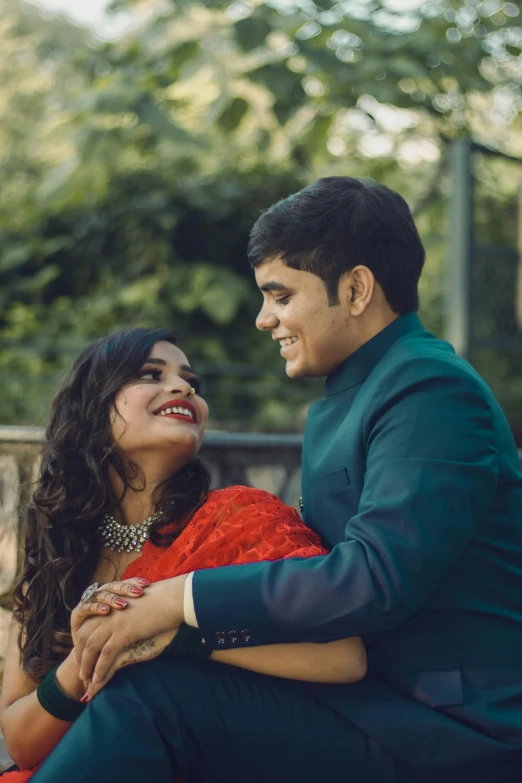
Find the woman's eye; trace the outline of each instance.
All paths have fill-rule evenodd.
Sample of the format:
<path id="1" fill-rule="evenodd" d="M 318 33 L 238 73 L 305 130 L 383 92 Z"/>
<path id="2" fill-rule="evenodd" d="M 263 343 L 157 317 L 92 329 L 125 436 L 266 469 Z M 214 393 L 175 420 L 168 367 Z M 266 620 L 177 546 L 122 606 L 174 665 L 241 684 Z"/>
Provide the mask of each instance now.
<path id="1" fill-rule="evenodd" d="M 161 374 L 161 370 L 144 370 L 139 373 L 139 378 L 146 380 L 158 380 Z"/>

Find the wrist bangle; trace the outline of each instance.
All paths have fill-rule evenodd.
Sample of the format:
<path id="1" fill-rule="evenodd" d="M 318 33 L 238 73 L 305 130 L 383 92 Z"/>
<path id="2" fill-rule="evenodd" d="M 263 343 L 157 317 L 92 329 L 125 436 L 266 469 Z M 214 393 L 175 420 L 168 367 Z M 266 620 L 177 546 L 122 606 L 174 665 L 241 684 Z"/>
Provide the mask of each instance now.
<path id="1" fill-rule="evenodd" d="M 212 650 L 206 643 L 200 630 L 184 623 L 182 623 L 173 639 L 163 652 L 163 656 L 172 658 L 187 657 L 193 657 L 204 660 L 208 660 L 211 656 Z"/>
<path id="2" fill-rule="evenodd" d="M 87 705 L 82 704 L 66 695 L 59 686 L 56 675 L 57 670 L 60 664 L 57 664 L 39 685 L 37 689 L 37 697 L 40 704 L 44 710 L 57 719 L 69 722 L 74 722 L 84 710 Z"/>

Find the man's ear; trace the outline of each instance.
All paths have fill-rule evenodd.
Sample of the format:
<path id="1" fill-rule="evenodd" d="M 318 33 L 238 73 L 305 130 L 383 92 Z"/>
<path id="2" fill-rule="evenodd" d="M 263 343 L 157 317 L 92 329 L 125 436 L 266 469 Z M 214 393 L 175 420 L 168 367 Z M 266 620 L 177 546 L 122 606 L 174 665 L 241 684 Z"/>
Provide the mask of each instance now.
<path id="1" fill-rule="evenodd" d="M 375 286 L 375 279 L 373 274 L 370 269 L 362 265 L 358 265 L 344 275 L 343 275 L 339 282 L 339 295 L 340 301 L 344 302 L 348 307 L 351 315 L 356 316 L 362 315 L 371 302 L 374 294 Z"/>

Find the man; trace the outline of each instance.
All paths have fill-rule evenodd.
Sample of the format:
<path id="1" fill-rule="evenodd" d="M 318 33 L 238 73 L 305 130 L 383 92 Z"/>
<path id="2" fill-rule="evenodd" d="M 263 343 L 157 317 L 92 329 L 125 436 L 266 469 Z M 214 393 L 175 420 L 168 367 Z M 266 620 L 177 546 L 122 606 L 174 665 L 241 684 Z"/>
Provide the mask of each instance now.
<path id="1" fill-rule="evenodd" d="M 368 676 L 359 683 L 343 686 L 293 684 L 197 661 L 156 661 L 145 667 L 128 667 L 102 690 L 34 781 L 68 780 L 75 771 L 72 748 L 87 760 L 96 740 L 100 754 L 115 753 L 125 740 L 124 780 L 138 780 L 146 758 L 151 780 L 168 780 L 164 757 L 190 781 L 315 781 L 477 783 L 519 780 L 522 767 L 522 479 L 516 448 L 501 409 L 485 383 L 449 346 L 424 330 L 416 314 L 424 251 L 407 205 L 395 192 L 348 178 L 325 178 L 267 210 L 254 227 L 248 252 L 264 302 L 256 324 L 279 343 L 289 377 L 327 376 L 325 397 L 310 408 L 303 450 L 303 504 L 305 520 L 333 549 L 326 557 L 209 569 L 167 583 L 136 605 L 149 632 L 159 632 L 152 619 L 167 602 L 173 627 L 182 620 L 200 628 L 207 644 L 214 649 L 363 636 L 368 652 Z M 112 617 L 87 621 L 76 637 L 95 660 L 94 630 Z M 145 696 L 149 707 L 141 727 L 135 721 Z M 126 641 L 140 638 L 140 630 L 128 624 Z M 130 716 L 124 726 L 113 724 L 127 709 Z M 100 782 L 100 764 L 92 763 Z M 108 665 L 97 665 L 99 676 Z"/>

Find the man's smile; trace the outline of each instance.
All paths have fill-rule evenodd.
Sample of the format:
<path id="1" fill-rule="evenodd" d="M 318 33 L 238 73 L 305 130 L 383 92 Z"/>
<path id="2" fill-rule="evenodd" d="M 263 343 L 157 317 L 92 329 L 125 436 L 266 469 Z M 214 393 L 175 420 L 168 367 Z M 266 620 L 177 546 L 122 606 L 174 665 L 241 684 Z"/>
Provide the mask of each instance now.
<path id="1" fill-rule="evenodd" d="M 291 337 L 279 339 L 280 352 L 282 356 L 287 350 L 289 348 L 297 342 L 299 338 L 295 336 Z"/>

